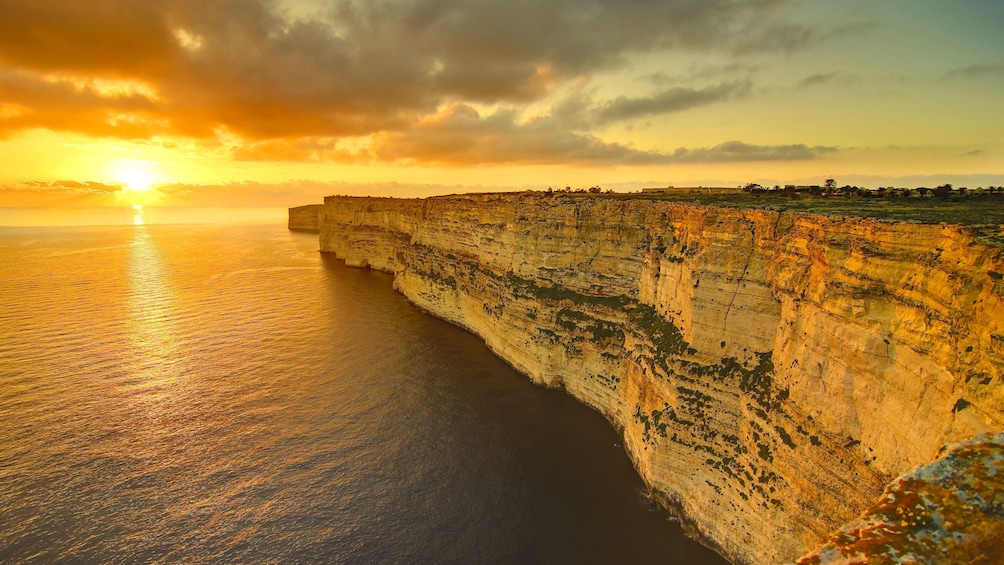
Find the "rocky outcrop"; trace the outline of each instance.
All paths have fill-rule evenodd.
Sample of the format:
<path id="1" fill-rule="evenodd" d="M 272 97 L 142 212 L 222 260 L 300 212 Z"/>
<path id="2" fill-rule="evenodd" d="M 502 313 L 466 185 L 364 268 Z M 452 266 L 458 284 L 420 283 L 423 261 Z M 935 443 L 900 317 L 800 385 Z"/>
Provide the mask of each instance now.
<path id="1" fill-rule="evenodd" d="M 322 218 L 323 206 L 317 204 L 289 208 L 288 225 L 288 229 L 296 231 L 319 232 Z"/>
<path id="2" fill-rule="evenodd" d="M 1004 562 L 1004 433 L 984 435 L 946 446 L 936 460 L 901 477 L 888 486 L 878 502 L 866 510 L 860 518 L 829 537 L 824 545 L 797 561 L 798 565 L 847 565 L 867 563 L 910 563 L 923 564 L 962 563 L 969 565 L 994 565 Z"/>
<path id="3" fill-rule="evenodd" d="M 699 538 L 736 563 L 774 563 L 794 560 L 871 505 L 891 478 L 934 458 L 942 444 L 1004 429 L 1004 262 L 997 232 L 985 242 L 970 228 L 671 203 L 667 201 L 541 194 L 453 196 L 421 200 L 327 197 L 321 215 L 320 248 L 353 264 L 394 272 L 396 288 L 422 309 L 479 334 L 494 352 L 539 384 L 561 388 L 605 415 L 623 434 L 626 448 L 651 491 Z"/>

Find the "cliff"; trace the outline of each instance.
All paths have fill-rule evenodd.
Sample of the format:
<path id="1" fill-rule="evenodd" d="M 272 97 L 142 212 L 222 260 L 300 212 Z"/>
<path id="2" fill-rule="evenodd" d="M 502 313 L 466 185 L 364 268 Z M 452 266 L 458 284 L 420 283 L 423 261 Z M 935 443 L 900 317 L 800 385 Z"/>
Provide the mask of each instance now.
<path id="1" fill-rule="evenodd" d="M 320 232 L 321 215 L 323 210 L 323 206 L 318 204 L 313 204 L 289 208 L 288 225 L 288 229 L 297 231 Z"/>
<path id="2" fill-rule="evenodd" d="M 984 240 L 969 228 L 652 201 L 536 194 L 495 194 L 413 200 L 327 197 L 321 215 L 320 248 L 352 264 L 394 272 L 396 288 L 422 309 L 479 334 L 494 352 L 539 384 L 561 388 L 602 413 L 624 434 L 624 445 L 651 491 L 699 538 L 736 563 L 791 562 L 872 505 L 892 478 L 933 459 L 944 444 L 1004 429 L 1004 262 L 997 232 Z"/>

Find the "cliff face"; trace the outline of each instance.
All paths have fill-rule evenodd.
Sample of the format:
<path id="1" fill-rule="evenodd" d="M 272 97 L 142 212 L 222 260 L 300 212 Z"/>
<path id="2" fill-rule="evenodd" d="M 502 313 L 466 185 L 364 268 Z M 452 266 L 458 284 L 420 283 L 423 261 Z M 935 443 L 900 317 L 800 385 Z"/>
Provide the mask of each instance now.
<path id="1" fill-rule="evenodd" d="M 625 446 L 647 484 L 701 539 L 738 564 L 792 561 L 874 502 L 889 479 L 933 458 L 942 444 L 1004 429 L 1004 261 L 1000 247 L 982 242 L 966 228 L 710 207 L 653 201 L 537 195 L 460 196 L 419 200 L 328 197 L 321 213 L 320 248 L 356 265 L 395 272 L 395 287 L 421 308 L 481 335 L 492 350 L 540 385 L 559 386 L 605 415 L 624 434 Z"/>
<path id="2" fill-rule="evenodd" d="M 320 230 L 321 216 L 323 209 L 322 205 L 315 204 L 289 208 L 288 225 L 288 229 L 299 231 L 317 232 Z"/>

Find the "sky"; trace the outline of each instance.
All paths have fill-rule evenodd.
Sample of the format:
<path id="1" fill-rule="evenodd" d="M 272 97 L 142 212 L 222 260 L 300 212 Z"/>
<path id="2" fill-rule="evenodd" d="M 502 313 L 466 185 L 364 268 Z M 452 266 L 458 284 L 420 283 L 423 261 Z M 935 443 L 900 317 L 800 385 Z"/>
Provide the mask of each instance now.
<path id="1" fill-rule="evenodd" d="M 292 206 L 319 201 L 326 194 L 414 196 L 472 191 L 601 186 L 619 191 L 665 185 L 820 184 L 827 178 L 862 186 L 932 186 L 946 182 L 973 187 L 1004 184 L 1004 3 L 999 0 L 506 0 L 84 0 L 0 0 L 0 207 L 173 206 Z"/>

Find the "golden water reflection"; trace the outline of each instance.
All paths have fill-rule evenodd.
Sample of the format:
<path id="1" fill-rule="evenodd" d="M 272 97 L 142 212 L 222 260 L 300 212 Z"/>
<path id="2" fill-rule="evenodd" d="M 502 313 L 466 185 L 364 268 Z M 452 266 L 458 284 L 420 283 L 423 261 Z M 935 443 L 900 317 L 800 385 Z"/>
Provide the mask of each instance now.
<path id="1" fill-rule="evenodd" d="M 157 434 L 168 422 L 180 368 L 175 330 L 176 316 L 176 299 L 156 239 L 146 225 L 136 224 L 130 246 L 128 269 L 130 292 L 128 301 L 129 323 L 129 337 L 132 348 L 131 378 L 125 383 L 129 397 L 134 400 L 134 408 L 142 412 L 142 417 L 156 425 L 148 427 L 147 431 Z"/>

